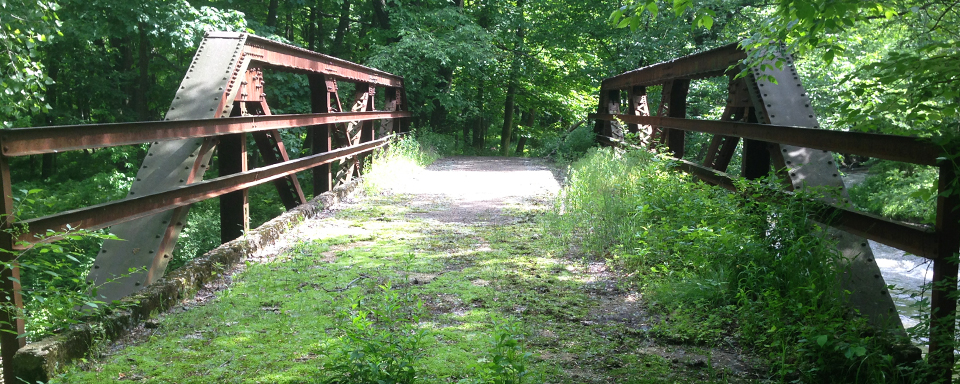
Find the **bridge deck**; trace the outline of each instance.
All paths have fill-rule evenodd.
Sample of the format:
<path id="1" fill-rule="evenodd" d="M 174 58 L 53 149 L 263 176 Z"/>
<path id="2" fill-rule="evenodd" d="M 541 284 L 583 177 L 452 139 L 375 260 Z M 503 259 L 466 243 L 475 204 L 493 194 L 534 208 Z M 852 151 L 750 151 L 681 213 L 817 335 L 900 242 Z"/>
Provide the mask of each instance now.
<path id="1" fill-rule="evenodd" d="M 366 305 L 384 302 L 383 284 L 400 295 L 387 301 L 400 304 L 409 293 L 424 303 L 418 324 L 430 333 L 423 341 L 424 383 L 468 377 L 478 359 L 490 359 L 490 340 L 504 316 L 520 321 L 527 336 L 526 345 L 540 356 L 531 359 L 534 371 L 543 373 L 543 382 L 623 382 L 626 378 L 649 377 L 655 382 L 682 382 L 702 376 L 705 364 L 723 365 L 738 378 L 750 378 L 749 364 L 736 350 L 699 348 L 697 353 L 648 343 L 645 334 L 657 320 L 647 314 L 641 293 L 618 283 L 619 276 L 601 261 L 587 260 L 575 250 L 546 236 L 538 218 L 552 208 L 554 194 L 560 189 L 556 169 L 540 160 L 513 158 L 450 158 L 441 160 L 390 193 L 358 196 L 297 226 L 275 249 L 253 256 L 242 271 L 172 311 L 124 341 L 90 371 L 69 373 L 70 382 L 97 382 L 104 379 L 135 378 L 183 383 L 200 378 L 216 382 L 297 382 L 322 376 L 320 364 L 338 351 L 343 331 L 353 325 L 338 313 L 348 313 L 361 293 Z M 409 306 L 403 306 L 393 316 L 409 318 Z"/>

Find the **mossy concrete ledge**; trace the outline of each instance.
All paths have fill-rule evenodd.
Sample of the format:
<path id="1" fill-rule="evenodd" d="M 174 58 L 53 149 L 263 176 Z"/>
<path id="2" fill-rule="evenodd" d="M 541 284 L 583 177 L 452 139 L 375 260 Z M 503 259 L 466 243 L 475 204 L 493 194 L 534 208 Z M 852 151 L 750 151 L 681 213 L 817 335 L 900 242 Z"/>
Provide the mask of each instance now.
<path id="1" fill-rule="evenodd" d="M 322 211 L 338 203 L 354 191 L 359 184 L 359 178 L 320 195 L 306 204 L 288 211 L 257 228 L 250 231 L 243 237 L 224 244 L 189 262 L 182 267 L 137 293 L 121 300 L 122 304 L 106 314 L 74 326 L 64 332 L 27 345 L 18 351 L 10 364 L 4 364 L 4 369 L 12 369 L 15 377 L 30 383 L 47 381 L 73 360 L 85 357 L 96 344 L 117 339 L 153 315 L 164 311 L 191 297 L 205 284 L 216 279 L 242 261 L 246 256 L 257 252 L 273 243 L 289 230 L 304 220 L 314 217 Z"/>

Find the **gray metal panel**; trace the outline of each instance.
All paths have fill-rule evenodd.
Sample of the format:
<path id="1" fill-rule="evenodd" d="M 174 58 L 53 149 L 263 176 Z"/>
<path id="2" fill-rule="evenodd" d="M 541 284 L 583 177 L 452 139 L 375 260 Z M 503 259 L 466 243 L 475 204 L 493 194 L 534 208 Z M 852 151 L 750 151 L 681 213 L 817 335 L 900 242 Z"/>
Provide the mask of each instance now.
<path id="1" fill-rule="evenodd" d="M 160 278 L 170 258 L 177 236 L 185 223 L 186 207 L 116 225 L 110 230 L 122 240 L 104 242 L 88 278 L 99 287 L 98 294 L 108 301 L 119 299 L 137 291 Z M 166 116 L 166 120 L 177 120 L 211 118 L 230 115 L 233 101 L 221 99 L 234 97 L 238 88 L 232 85 L 236 75 L 243 72 L 247 60 L 242 59 L 245 34 L 230 35 L 208 35 L 202 42 Z M 153 142 L 131 188 L 130 196 L 167 190 L 191 182 L 191 174 L 196 181 L 201 180 L 213 151 L 208 150 L 201 153 L 204 138 Z"/>
<path id="2" fill-rule="evenodd" d="M 873 254 L 865 238 L 831 228 L 829 235 L 838 242 L 838 249 L 850 262 L 850 268 L 844 272 L 844 289 L 851 291 L 850 304 L 876 326 L 889 326 L 902 333 L 903 327 Z M 788 55 L 782 69 L 770 68 L 762 71 L 757 68 L 752 69 L 749 91 L 756 107 L 758 121 L 769 124 L 816 128 L 821 128 L 811 106 L 810 99 L 799 79 L 792 58 Z M 849 197 L 839 172 L 833 153 L 825 151 L 786 145 L 779 145 L 780 151 L 792 185 L 797 190 L 812 191 L 823 194 L 821 200 L 840 205 L 849 205 Z M 762 76 L 771 76 L 777 80 L 775 84 L 765 79 L 757 80 Z"/>

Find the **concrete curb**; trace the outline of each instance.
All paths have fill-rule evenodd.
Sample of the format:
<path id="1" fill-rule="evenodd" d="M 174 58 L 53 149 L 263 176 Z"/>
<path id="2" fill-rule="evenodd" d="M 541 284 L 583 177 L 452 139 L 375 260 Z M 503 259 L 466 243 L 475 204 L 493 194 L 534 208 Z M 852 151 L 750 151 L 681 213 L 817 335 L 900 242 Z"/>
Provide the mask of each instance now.
<path id="1" fill-rule="evenodd" d="M 191 297 L 203 286 L 237 265 L 248 255 L 258 252 L 304 220 L 315 217 L 324 210 L 340 202 L 352 193 L 359 186 L 359 178 L 315 198 L 306 204 L 286 212 L 249 232 L 243 237 L 224 244 L 189 262 L 184 266 L 141 291 L 121 300 L 127 309 L 114 311 L 91 321 L 73 326 L 65 332 L 28 345 L 18 351 L 10 364 L 4 364 L 4 369 L 12 369 L 15 377 L 30 383 L 47 381 L 73 360 L 87 356 L 92 347 L 106 340 L 115 340 L 127 334 L 129 330 L 155 315 L 177 305 L 184 299 Z"/>

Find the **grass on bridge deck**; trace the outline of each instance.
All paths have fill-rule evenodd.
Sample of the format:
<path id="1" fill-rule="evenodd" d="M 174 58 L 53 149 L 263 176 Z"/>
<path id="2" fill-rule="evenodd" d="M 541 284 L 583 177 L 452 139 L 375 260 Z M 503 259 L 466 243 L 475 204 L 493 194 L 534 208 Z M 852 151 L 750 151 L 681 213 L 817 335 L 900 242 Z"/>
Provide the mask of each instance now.
<path id="1" fill-rule="evenodd" d="M 360 368 L 336 369 L 346 361 L 342 352 L 349 345 L 360 351 L 372 339 L 410 347 L 422 333 L 418 349 L 394 349 L 398 360 L 416 356 L 417 383 L 480 383 L 493 376 L 492 363 L 522 364 L 527 371 L 523 383 L 674 383 L 753 382 L 736 350 L 710 347 L 696 341 L 666 337 L 659 318 L 648 314 L 641 294 L 602 261 L 586 259 L 568 244 L 559 244 L 540 223 L 545 212 L 553 209 L 553 197 L 546 194 L 504 197 L 498 205 L 477 209 L 478 204 L 457 197 L 403 193 L 370 193 L 302 224 L 278 252 L 250 259 L 220 291 L 201 293 L 198 298 L 159 317 L 119 346 L 102 346 L 102 357 L 71 368 L 57 382 L 95 382 L 132 381 L 156 383 L 276 383 L 353 382 L 342 373 Z M 464 170 L 458 159 L 443 160 L 439 170 Z M 534 162 L 533 170 L 542 171 L 546 165 Z M 364 319 L 357 309 L 373 310 Z M 515 177 L 529 178 L 521 168 Z"/>

